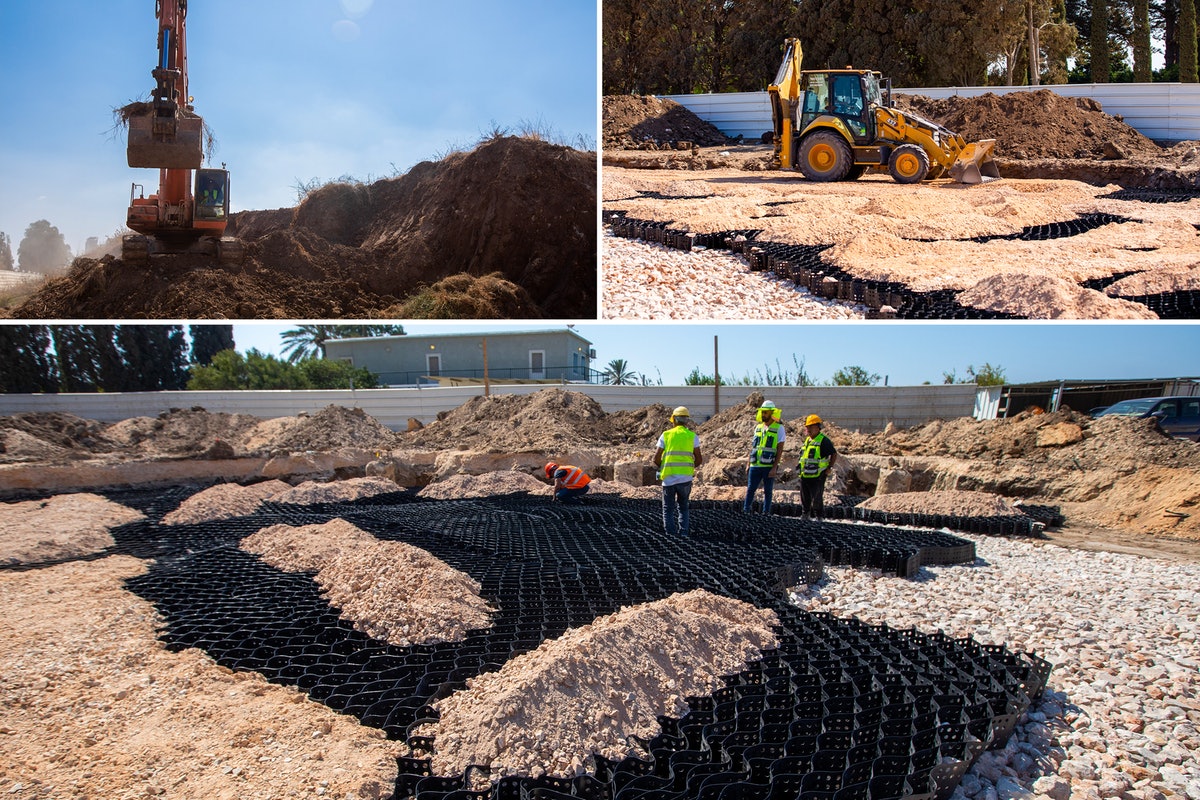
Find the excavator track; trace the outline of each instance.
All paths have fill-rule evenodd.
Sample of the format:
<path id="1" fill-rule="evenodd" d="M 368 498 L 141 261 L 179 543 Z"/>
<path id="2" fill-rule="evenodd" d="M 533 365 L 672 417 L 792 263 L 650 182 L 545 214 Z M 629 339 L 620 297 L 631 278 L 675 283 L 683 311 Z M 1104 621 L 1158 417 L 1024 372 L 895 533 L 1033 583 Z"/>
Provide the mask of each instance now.
<path id="1" fill-rule="evenodd" d="M 150 241 L 148 237 L 138 234 L 128 234 L 123 237 L 122 242 L 121 260 L 126 264 L 146 266 L 149 262 L 150 254 Z"/>
<path id="2" fill-rule="evenodd" d="M 218 263 L 223 266 L 238 266 L 242 264 L 245 258 L 245 249 L 242 242 L 233 237 L 221 237 L 216 243 Z"/>

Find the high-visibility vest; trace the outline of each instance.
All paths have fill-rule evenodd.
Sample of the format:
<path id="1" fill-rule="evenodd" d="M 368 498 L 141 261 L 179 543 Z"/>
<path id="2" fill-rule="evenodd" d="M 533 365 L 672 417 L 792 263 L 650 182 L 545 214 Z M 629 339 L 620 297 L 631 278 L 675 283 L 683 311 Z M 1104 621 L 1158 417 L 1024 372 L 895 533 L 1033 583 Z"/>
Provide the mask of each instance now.
<path id="1" fill-rule="evenodd" d="M 821 443 L 826 439 L 822 431 L 814 437 L 807 438 L 804 443 L 802 453 L 799 464 L 801 476 L 811 478 L 820 476 L 829 466 L 829 459 L 821 457 Z"/>
<path id="2" fill-rule="evenodd" d="M 568 489 L 577 489 L 586 486 L 590 483 L 590 478 L 582 470 L 577 467 L 565 465 L 560 465 L 554 473 L 556 484 L 560 484 L 559 488 Z"/>
<path id="3" fill-rule="evenodd" d="M 696 433 L 681 425 L 663 432 L 664 445 L 661 463 L 660 477 L 664 480 L 668 477 L 682 475 L 693 476 L 695 472 L 695 445 Z"/>
<path id="4" fill-rule="evenodd" d="M 751 467 L 770 467 L 775 465 L 779 447 L 779 434 L 782 426 L 777 422 L 770 425 L 759 423 L 755 429 L 753 449 L 751 455 Z"/>

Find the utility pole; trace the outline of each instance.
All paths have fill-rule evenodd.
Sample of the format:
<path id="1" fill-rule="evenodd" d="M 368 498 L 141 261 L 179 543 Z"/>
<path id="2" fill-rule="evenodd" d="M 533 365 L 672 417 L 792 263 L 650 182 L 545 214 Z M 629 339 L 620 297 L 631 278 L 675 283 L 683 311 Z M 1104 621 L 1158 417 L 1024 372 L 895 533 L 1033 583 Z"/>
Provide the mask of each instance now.
<path id="1" fill-rule="evenodd" d="M 720 403 L 719 399 L 720 389 L 720 380 L 718 350 L 718 336 L 714 334 L 714 416 L 720 412 Z"/>
<path id="2" fill-rule="evenodd" d="M 486 337 L 482 337 L 483 372 L 485 393 L 485 397 L 490 397 L 490 386 L 488 370 L 487 351 Z"/>

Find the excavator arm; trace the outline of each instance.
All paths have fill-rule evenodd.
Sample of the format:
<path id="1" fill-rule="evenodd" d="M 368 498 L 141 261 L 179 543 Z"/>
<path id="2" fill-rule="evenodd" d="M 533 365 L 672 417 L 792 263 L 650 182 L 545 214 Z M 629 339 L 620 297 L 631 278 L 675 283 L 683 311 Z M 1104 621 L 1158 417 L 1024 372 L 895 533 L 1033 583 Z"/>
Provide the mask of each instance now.
<path id="1" fill-rule="evenodd" d="M 773 165 L 778 168 L 789 168 L 793 167 L 794 140 L 797 135 L 797 109 L 801 100 L 800 82 L 802 66 L 803 50 L 799 39 L 791 38 L 785 40 L 785 53 L 774 81 L 767 89 L 772 110 L 774 133 L 774 144 Z"/>
<path id="2" fill-rule="evenodd" d="M 189 170 L 199 168 L 203 160 L 203 120 L 191 110 L 188 86 L 186 43 L 187 0 L 156 0 L 156 13 L 158 24 L 158 61 L 152 72 L 155 82 L 151 102 L 141 105 L 129 117 L 127 158 L 129 167 Z"/>

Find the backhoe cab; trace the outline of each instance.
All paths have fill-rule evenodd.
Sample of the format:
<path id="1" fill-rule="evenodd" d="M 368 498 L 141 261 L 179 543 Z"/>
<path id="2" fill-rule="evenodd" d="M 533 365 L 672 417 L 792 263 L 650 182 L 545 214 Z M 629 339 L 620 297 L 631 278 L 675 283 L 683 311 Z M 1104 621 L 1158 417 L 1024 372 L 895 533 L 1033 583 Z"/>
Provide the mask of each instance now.
<path id="1" fill-rule="evenodd" d="M 993 157 L 994 139 L 968 143 L 962 137 L 927 119 L 895 110 L 892 103 L 890 81 L 884 82 L 880 73 L 867 70 L 801 70 L 802 50 L 798 39 L 785 41 L 785 55 L 774 83 L 768 87 L 774 123 L 774 167 L 800 170 L 809 180 L 826 182 L 858 178 L 868 170 L 887 172 L 899 183 L 914 183 L 948 174 L 955 181 L 972 185 L 1000 177 Z"/>

